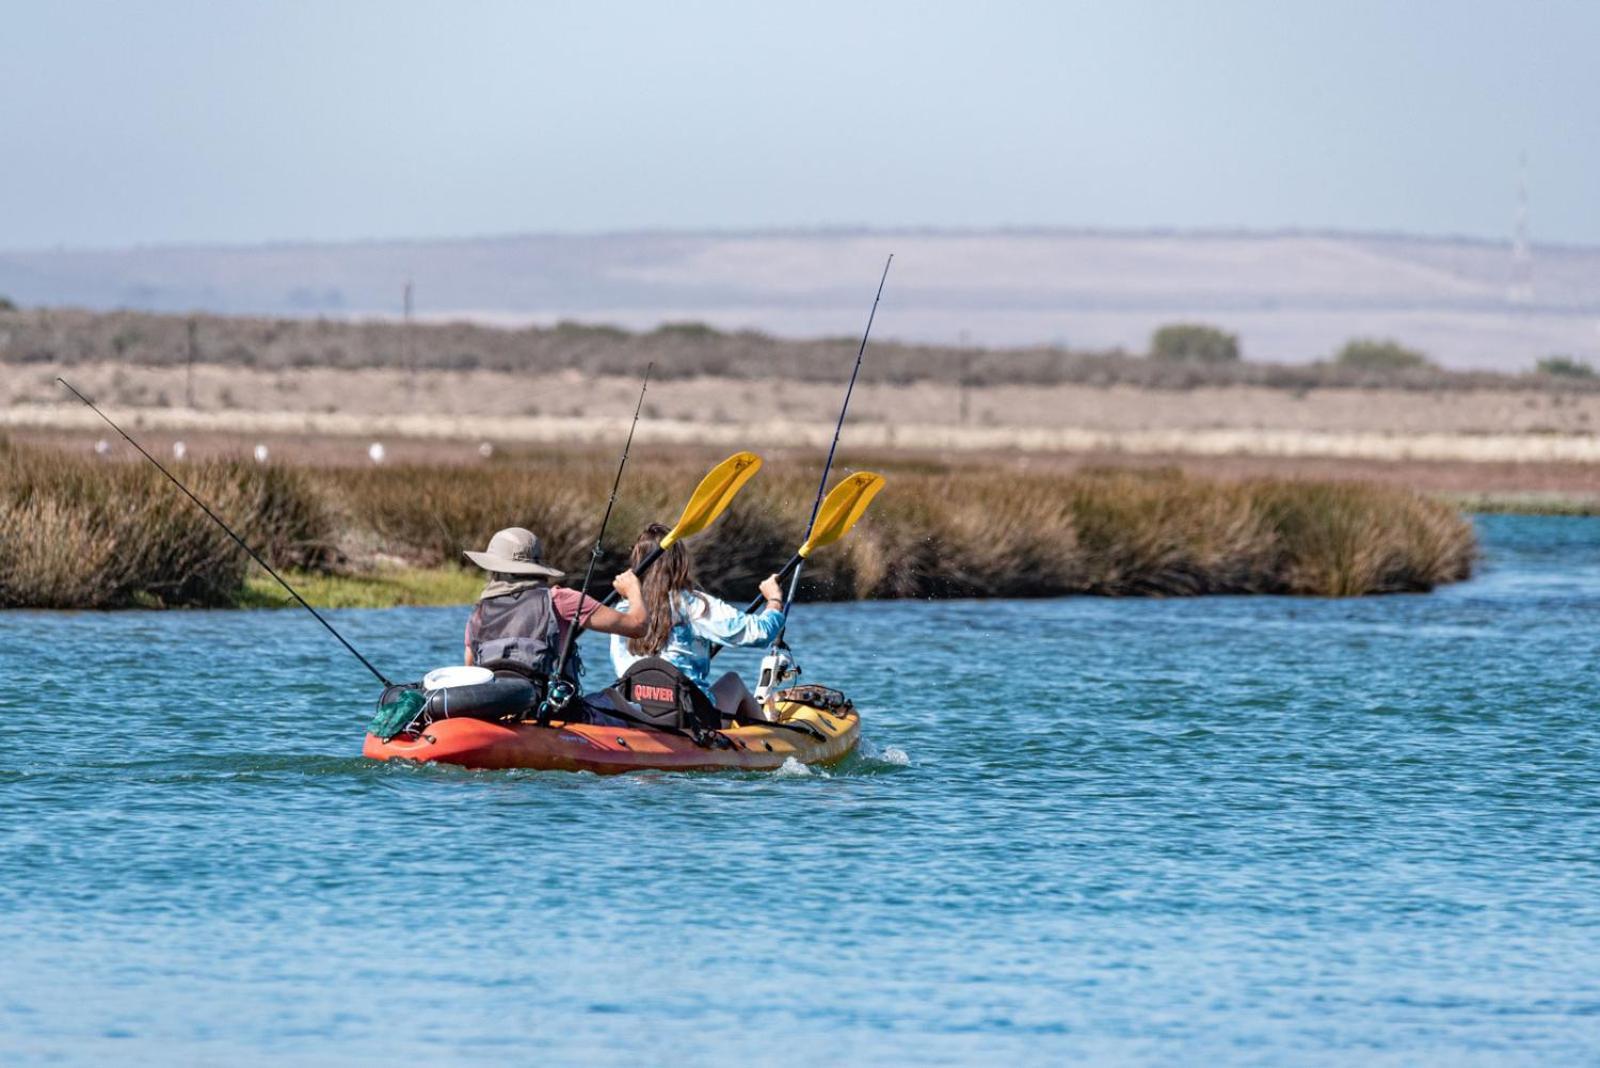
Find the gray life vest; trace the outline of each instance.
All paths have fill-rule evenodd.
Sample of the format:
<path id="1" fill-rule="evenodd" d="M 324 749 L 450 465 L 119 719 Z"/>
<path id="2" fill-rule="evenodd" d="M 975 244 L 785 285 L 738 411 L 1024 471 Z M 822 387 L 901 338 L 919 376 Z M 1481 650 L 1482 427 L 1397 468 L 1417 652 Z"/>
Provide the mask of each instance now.
<path id="1" fill-rule="evenodd" d="M 537 587 L 482 600 L 477 607 L 478 624 L 472 649 L 474 663 L 479 664 L 501 659 L 513 660 L 547 676 L 553 674 L 561 645 L 559 624 L 549 587 Z M 582 670 L 581 662 L 575 646 L 569 656 L 566 674 L 575 681 Z"/>

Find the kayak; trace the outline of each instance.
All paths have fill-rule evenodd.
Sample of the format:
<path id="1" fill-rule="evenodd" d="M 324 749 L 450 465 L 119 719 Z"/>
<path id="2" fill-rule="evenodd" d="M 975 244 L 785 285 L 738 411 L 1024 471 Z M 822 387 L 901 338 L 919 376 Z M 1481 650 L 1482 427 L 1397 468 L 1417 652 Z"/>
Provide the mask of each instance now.
<path id="1" fill-rule="evenodd" d="M 369 732 L 362 753 L 370 759 L 447 763 L 475 769 L 527 768 L 612 774 L 640 770 L 775 770 L 791 759 L 805 765 L 827 765 L 840 761 L 852 751 L 859 740 L 860 716 L 849 704 L 837 709 L 822 709 L 794 701 L 779 701 L 776 706 L 777 723 L 739 724 L 717 732 L 728 744 L 703 747 L 687 736 L 647 728 L 555 723 L 542 727 L 534 723 L 509 723 L 464 717 L 436 720 L 415 734 L 398 736 L 386 742 Z"/>

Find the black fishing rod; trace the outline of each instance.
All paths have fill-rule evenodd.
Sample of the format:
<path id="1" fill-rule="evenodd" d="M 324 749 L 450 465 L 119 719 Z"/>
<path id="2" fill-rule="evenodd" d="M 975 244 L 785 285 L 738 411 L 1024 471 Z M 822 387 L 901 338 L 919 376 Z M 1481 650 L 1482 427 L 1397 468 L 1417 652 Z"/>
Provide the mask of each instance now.
<path id="1" fill-rule="evenodd" d="M 876 312 L 893 257 L 891 252 L 886 261 L 848 385 L 826 461 L 821 477 L 806 532 L 806 540 L 811 539 L 823 500 L 851 398 L 862 364 Z M 786 609 L 796 598 L 804 562 L 802 558 L 795 561 L 785 605 Z M 782 645 L 786 625 L 774 640 L 774 645 Z"/>
<path id="2" fill-rule="evenodd" d="M 586 595 L 596 564 L 603 552 L 603 542 L 617 497 L 621 478 L 626 465 L 653 367 L 653 361 L 647 365 L 633 419 L 624 446 L 597 538 L 592 548 L 583 583 L 579 588 L 580 597 L 579 610 L 571 624 L 567 627 L 549 689 L 539 711 L 540 722 L 546 722 L 552 712 L 564 709 L 573 694 L 573 688 L 565 679 L 565 670 L 575 638 L 585 625 L 582 609 L 582 597 Z"/>
<path id="3" fill-rule="evenodd" d="M 365 667 L 376 678 L 386 686 L 393 686 L 392 682 L 386 677 L 319 613 L 259 554 L 246 543 L 214 512 L 141 445 L 117 425 L 86 396 L 59 375 L 56 380 L 77 397 L 150 462 L 209 517 L 223 529 L 225 533 L 274 579 Z"/>

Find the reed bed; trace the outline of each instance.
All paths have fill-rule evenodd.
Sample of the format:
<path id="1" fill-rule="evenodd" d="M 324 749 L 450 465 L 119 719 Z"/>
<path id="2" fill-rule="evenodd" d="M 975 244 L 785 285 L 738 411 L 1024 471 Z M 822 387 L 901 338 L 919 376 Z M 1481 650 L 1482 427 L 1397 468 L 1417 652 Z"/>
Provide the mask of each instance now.
<path id="1" fill-rule="evenodd" d="M 0 439 L 0 607 L 91 609 L 134 606 L 199 606 L 232 604 L 241 590 L 251 563 L 226 534 L 149 465 L 95 461 L 50 450 L 13 446 Z M 328 567 L 334 534 L 328 511 L 300 473 L 287 468 L 219 462 L 176 465 L 174 472 L 260 552 L 285 566 Z"/>
<path id="2" fill-rule="evenodd" d="M 1095 470 L 1067 475 L 890 465 L 887 488 L 866 518 L 843 541 L 817 554 L 807 571 L 807 596 L 826 599 L 1243 594 L 1343 596 L 1425 590 L 1469 576 L 1477 550 L 1472 527 L 1454 507 L 1406 490 L 1360 483 L 1285 480 L 1211 481 L 1172 471 Z M 520 524 L 542 535 L 547 560 L 580 582 L 613 472 L 611 458 L 555 453 L 477 468 L 412 466 L 312 470 L 238 463 L 183 464 L 176 472 L 275 563 L 310 574 L 372 576 L 387 569 L 456 567 L 464 547 L 482 547 L 497 528 Z M 150 468 L 0 444 L 0 605 L 66 608 L 260 603 L 244 592 L 249 562 L 215 526 Z M 786 559 L 802 537 L 816 476 L 775 466 L 761 473 L 719 523 L 692 543 L 703 585 L 737 600 L 753 595 L 758 579 Z M 704 467 L 697 461 L 636 460 L 627 473 L 592 592 L 601 592 L 624 563 L 631 537 L 650 519 L 671 523 Z"/>

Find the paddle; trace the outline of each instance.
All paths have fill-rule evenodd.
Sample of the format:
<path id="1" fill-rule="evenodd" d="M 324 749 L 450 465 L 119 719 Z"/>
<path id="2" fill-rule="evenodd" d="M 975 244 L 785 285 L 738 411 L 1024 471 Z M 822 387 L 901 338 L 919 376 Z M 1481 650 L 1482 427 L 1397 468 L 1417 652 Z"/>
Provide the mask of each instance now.
<path id="1" fill-rule="evenodd" d="M 641 579 L 672 544 L 692 537 L 704 531 L 724 512 L 741 489 L 757 472 L 762 464 L 761 458 L 750 452 L 739 452 L 718 464 L 702 479 L 674 527 L 661 539 L 659 544 L 633 570 Z M 601 604 L 610 607 L 621 595 L 614 589 Z"/>
<path id="2" fill-rule="evenodd" d="M 692 537 L 706 529 L 724 512 L 741 489 L 760 469 L 762 462 L 760 457 L 750 452 L 739 452 L 716 465 L 700 482 L 674 527 L 661 540 L 660 544 L 632 570 L 641 579 L 672 543 Z M 561 714 L 576 693 L 576 688 L 562 675 L 553 679 L 538 709 L 537 719 L 542 726 Z M 574 642 L 587 623 L 581 610 L 569 628 L 567 644 Z M 608 607 L 619 599 L 620 593 L 614 590 L 600 603 Z"/>
<path id="3" fill-rule="evenodd" d="M 869 472 L 859 472 L 841 481 L 827 496 L 819 508 L 809 536 L 777 574 L 780 581 L 787 576 L 816 550 L 837 541 L 855 525 L 885 483 L 883 476 Z M 765 598 L 759 594 L 746 608 L 746 612 L 753 612 L 763 604 Z M 709 655 L 714 658 L 723 647 L 719 645 L 712 648 Z"/>

